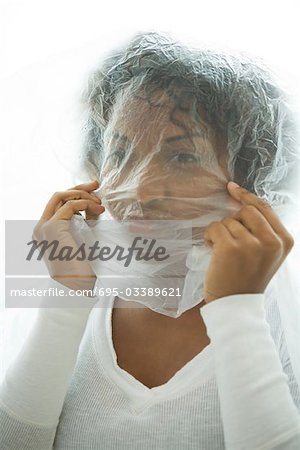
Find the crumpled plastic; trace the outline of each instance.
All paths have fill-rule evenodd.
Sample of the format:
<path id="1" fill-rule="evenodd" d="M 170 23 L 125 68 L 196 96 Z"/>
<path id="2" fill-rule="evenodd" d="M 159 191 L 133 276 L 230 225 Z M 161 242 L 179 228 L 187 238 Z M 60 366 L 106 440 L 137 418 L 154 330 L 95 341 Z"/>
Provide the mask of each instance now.
<path id="1" fill-rule="evenodd" d="M 82 169 L 93 179 L 99 179 L 100 187 L 96 192 L 107 211 L 91 226 L 77 218 L 73 218 L 78 239 L 90 237 L 126 244 L 134 236 L 151 234 L 146 224 L 155 220 L 155 228 L 150 231 L 159 239 L 161 231 L 164 242 L 169 244 L 179 265 L 175 271 L 172 261 L 136 262 L 130 266 L 132 273 L 125 272 L 122 263 L 115 260 L 92 262 L 100 286 L 113 286 L 111 275 L 115 275 L 115 286 L 123 290 L 122 299 L 140 303 L 160 313 L 177 317 L 203 300 L 203 283 L 213 250 L 204 241 L 204 229 L 213 221 L 218 221 L 240 210 L 242 205 L 231 198 L 225 186 L 231 179 L 268 202 L 295 239 L 294 247 L 267 287 L 265 295 L 275 295 L 278 303 L 287 344 L 294 372 L 300 387 L 300 284 L 299 280 L 300 258 L 300 170 L 299 117 L 291 98 L 273 72 L 260 61 L 255 61 L 244 54 L 230 54 L 215 50 L 187 47 L 167 36 L 154 33 L 138 34 L 128 43 L 109 57 L 90 75 L 82 96 L 83 114 Z M 161 296 L 125 295 L 126 287 L 161 287 L 166 286 L 180 286 L 181 296 L 172 299 Z M 118 224 L 115 230 L 110 225 L 103 231 L 104 221 Z M 183 231 L 187 231 L 185 247 L 180 237 Z M 138 221 L 141 227 L 132 228 Z"/>

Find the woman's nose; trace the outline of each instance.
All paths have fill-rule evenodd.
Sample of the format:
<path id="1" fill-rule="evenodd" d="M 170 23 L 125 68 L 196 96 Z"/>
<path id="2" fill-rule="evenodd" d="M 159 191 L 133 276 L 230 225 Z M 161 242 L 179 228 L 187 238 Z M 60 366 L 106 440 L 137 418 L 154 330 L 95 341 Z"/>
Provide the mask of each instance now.
<path id="1" fill-rule="evenodd" d="M 138 178 L 136 188 L 136 197 L 138 201 L 142 202 L 146 202 L 150 200 L 157 199 L 161 199 L 167 196 L 166 187 L 166 177 L 161 170 L 157 167 L 145 171 L 142 175 Z"/>

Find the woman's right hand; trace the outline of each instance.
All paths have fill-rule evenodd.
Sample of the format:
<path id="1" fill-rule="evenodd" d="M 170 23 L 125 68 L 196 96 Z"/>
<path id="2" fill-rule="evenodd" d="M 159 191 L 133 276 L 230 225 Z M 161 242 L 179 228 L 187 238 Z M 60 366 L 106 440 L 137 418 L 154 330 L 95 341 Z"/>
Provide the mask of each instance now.
<path id="1" fill-rule="evenodd" d="M 101 205 L 101 200 L 92 192 L 99 187 L 99 181 L 95 181 L 75 186 L 65 191 L 57 192 L 53 194 L 46 207 L 39 221 L 33 231 L 33 239 L 39 242 L 43 241 L 47 241 L 46 246 L 54 241 L 59 242 L 54 252 L 54 244 L 49 247 L 44 253 L 45 257 L 44 259 L 51 277 L 62 284 L 72 289 L 93 289 L 96 280 L 96 276 L 87 260 L 79 261 L 73 258 L 68 261 L 54 260 L 49 259 L 49 254 L 52 250 L 57 256 L 62 248 L 70 247 L 73 255 L 79 247 L 71 233 L 70 220 L 75 214 L 85 210 L 86 220 L 96 220 L 104 212 L 105 208 Z"/>

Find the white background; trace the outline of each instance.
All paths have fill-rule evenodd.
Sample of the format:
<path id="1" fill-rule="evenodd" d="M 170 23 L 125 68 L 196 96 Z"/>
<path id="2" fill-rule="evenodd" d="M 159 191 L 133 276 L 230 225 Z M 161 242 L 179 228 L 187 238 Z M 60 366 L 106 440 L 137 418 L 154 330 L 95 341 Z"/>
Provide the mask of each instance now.
<path id="1" fill-rule="evenodd" d="M 38 219 L 48 199 L 54 191 L 71 187 L 73 183 L 71 177 L 76 145 L 76 133 L 74 133 L 73 106 L 84 76 L 90 67 L 107 51 L 135 31 L 166 31 L 179 38 L 210 45 L 240 49 L 262 57 L 279 68 L 296 98 L 300 98 L 299 27 L 300 6 L 298 0 L 272 1 L 212 1 L 190 0 L 112 1 L 28 0 L 24 1 L 4 0 L 0 1 L 1 82 L 0 88 L 1 122 L 1 155 L 3 159 L 1 166 L 1 212 L 3 216 L 1 223 L 2 240 L 1 263 L 1 303 L 4 307 L 4 252 L 3 219 Z M 36 310 L 2 310 L 0 318 L 2 329 L 0 344 L 1 356 L 0 377 L 8 363 L 14 356 L 31 324 Z"/>

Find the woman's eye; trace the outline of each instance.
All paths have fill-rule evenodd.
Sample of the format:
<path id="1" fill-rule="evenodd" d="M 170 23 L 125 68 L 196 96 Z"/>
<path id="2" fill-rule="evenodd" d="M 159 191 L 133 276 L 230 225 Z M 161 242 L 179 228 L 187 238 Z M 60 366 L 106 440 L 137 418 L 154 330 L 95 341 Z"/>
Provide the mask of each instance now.
<path id="1" fill-rule="evenodd" d="M 171 161 L 176 163 L 177 164 L 182 167 L 189 165 L 192 165 L 199 164 L 199 160 L 198 156 L 193 153 L 190 153 L 180 152 L 171 158 Z M 120 166 L 126 156 L 126 151 L 121 149 L 115 151 L 111 154 L 110 159 L 112 159 L 114 165 Z"/>
<path id="2" fill-rule="evenodd" d="M 190 163 L 192 164 L 199 163 L 199 160 L 194 154 L 190 153 L 179 153 L 173 157 L 172 160 L 174 160 L 181 165 L 190 164 Z"/>

